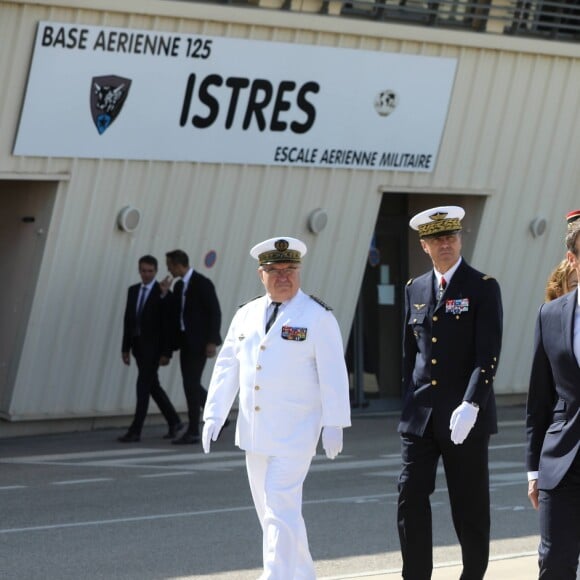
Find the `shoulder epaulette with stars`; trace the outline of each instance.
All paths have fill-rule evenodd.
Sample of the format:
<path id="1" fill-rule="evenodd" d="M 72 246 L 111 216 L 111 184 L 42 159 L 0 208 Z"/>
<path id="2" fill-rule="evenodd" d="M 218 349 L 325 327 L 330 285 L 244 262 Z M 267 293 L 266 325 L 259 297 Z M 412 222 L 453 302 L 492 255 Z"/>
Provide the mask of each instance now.
<path id="1" fill-rule="evenodd" d="M 482 279 L 486 281 L 488 280 L 492 280 L 494 279 L 493 277 L 488 275 L 484 275 L 483 277 L 482 275 Z"/>
<path id="2" fill-rule="evenodd" d="M 244 306 L 257 299 L 262 297 L 263 296 L 259 295 L 239 305 L 238 308 L 242 308 Z"/>
<path id="3" fill-rule="evenodd" d="M 316 302 L 321 306 L 327 310 L 331 312 L 332 308 L 320 299 L 317 297 L 313 295 L 310 295 L 310 298 L 314 300 Z"/>
<path id="4" fill-rule="evenodd" d="M 406 285 L 408 286 L 411 285 L 414 279 L 412 278 L 411 278 L 407 281 Z"/>

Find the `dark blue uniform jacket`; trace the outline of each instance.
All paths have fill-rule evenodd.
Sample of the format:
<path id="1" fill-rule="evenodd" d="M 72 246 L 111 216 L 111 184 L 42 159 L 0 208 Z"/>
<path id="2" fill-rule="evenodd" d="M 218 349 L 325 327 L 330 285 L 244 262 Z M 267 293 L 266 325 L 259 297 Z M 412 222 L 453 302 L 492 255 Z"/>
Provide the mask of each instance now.
<path id="1" fill-rule="evenodd" d="M 434 433 L 440 437 L 450 437 L 449 424 L 451 413 L 463 400 L 479 404 L 480 410 L 472 434 L 489 434 L 497 432 L 496 407 L 493 386 L 501 348 L 503 315 L 500 289 L 496 280 L 479 272 L 462 260 L 447 287 L 441 301 L 436 301 L 434 289 L 434 275 L 433 270 L 407 283 L 406 296 L 403 354 L 403 378 L 404 400 L 398 432 L 422 436 L 429 421 L 432 417 Z"/>

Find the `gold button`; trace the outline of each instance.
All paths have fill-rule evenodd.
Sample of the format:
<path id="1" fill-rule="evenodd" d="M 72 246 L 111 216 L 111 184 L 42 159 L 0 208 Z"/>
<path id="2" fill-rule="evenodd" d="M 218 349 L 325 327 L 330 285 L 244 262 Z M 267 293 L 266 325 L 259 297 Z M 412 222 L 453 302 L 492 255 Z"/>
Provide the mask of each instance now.
<path id="1" fill-rule="evenodd" d="M 254 387 L 256 391 L 260 390 L 260 386 L 257 385 Z"/>
<path id="2" fill-rule="evenodd" d="M 437 338 L 436 337 L 432 337 L 431 341 L 434 343 L 438 342 L 437 341 Z"/>
<path id="3" fill-rule="evenodd" d="M 437 380 L 432 380 L 431 383 L 434 387 L 435 386 L 438 384 Z"/>
<path id="4" fill-rule="evenodd" d="M 481 369 L 481 373 L 485 373 L 486 372 L 485 369 Z"/>
<path id="5" fill-rule="evenodd" d="M 485 384 L 488 384 L 489 382 L 490 381 L 486 379 L 485 382 Z"/>
<path id="6" fill-rule="evenodd" d="M 456 319 L 459 320 L 460 318 L 460 316 L 458 315 L 456 315 Z"/>
<path id="7" fill-rule="evenodd" d="M 437 359 L 431 359 L 431 363 L 434 365 L 438 364 L 437 363 Z"/>
<path id="8" fill-rule="evenodd" d="M 436 322 L 437 320 L 438 322 L 438 316 L 434 315 L 432 320 Z"/>
<path id="9" fill-rule="evenodd" d="M 255 411 L 259 412 L 260 411 L 260 407 L 259 406 L 255 406 Z"/>
<path id="10" fill-rule="evenodd" d="M 416 323 L 417 321 L 417 320 L 415 317 L 413 320 L 413 323 Z"/>
<path id="11" fill-rule="evenodd" d="M 492 369 L 495 368 L 493 364 L 491 366 Z"/>
<path id="12" fill-rule="evenodd" d="M 256 367 L 257 370 L 261 370 L 262 368 L 260 364 L 259 363 Z"/>

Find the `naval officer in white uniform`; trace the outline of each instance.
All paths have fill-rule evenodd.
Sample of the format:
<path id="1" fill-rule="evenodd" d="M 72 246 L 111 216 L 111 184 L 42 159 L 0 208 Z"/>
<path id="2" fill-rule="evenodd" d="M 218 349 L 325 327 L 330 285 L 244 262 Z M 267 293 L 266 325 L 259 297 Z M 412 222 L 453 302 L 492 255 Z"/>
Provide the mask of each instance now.
<path id="1" fill-rule="evenodd" d="M 313 561 L 309 551 L 306 529 L 302 514 L 302 490 L 321 432 L 323 448 L 328 458 L 333 459 L 343 450 L 342 429 L 350 425 L 349 385 L 341 336 L 336 319 L 325 304 L 300 290 L 300 263 L 307 250 L 304 243 L 292 237 L 276 237 L 256 245 L 249 253 L 259 261 L 258 273 L 267 293 L 242 306 L 234 316 L 214 368 L 204 412 L 203 449 L 208 454 L 211 442 L 216 440 L 238 393 L 239 405 L 235 442 L 246 454 L 246 465 L 252 496 L 263 533 L 263 572 L 259 580 L 313 580 L 316 576 Z"/>

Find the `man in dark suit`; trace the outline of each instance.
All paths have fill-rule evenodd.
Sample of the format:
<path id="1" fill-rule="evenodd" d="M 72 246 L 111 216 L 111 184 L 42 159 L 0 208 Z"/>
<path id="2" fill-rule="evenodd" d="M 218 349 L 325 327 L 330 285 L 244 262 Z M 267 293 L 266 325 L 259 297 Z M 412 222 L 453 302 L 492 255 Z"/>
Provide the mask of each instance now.
<path id="1" fill-rule="evenodd" d="M 527 443 L 528 495 L 534 507 L 539 510 L 541 540 L 539 547 L 540 579 L 545 580 L 575 580 L 580 552 L 580 406 L 580 317 L 579 291 L 575 290 L 541 306 L 536 322 L 533 358 L 527 404 Z M 566 236 L 567 258 L 580 278 L 580 220 L 570 226 Z"/>
<path id="2" fill-rule="evenodd" d="M 434 490 L 438 462 L 442 457 L 449 493 L 453 522 L 462 550 L 463 565 L 462 580 L 480 580 L 484 577 L 489 557 L 490 519 L 488 448 L 490 434 L 497 432 L 496 408 L 493 387 L 500 351 L 502 334 L 502 305 L 499 285 L 494 279 L 479 272 L 467 264 L 461 257 L 461 221 L 465 210 L 456 206 L 443 206 L 422 212 L 411 219 L 410 226 L 419 232 L 421 246 L 431 259 L 434 269 L 407 283 L 406 290 L 403 356 L 403 382 L 404 396 L 401 420 L 398 429 L 401 436 L 403 465 L 399 480 L 398 525 L 403 561 L 403 578 L 414 580 L 430 579 L 432 572 L 432 523 L 430 497 Z"/>
<path id="3" fill-rule="evenodd" d="M 171 357 L 170 329 L 168 315 L 168 301 L 162 299 L 160 285 L 155 279 L 158 268 L 157 259 L 149 254 L 140 258 L 138 264 L 139 272 L 142 282 L 129 287 L 124 317 L 122 348 L 122 360 L 126 365 L 130 365 L 130 352 L 132 352 L 138 368 L 138 375 L 136 387 L 137 400 L 134 419 L 126 434 L 117 439 L 121 442 L 139 442 L 151 395 L 158 406 L 170 428 L 164 438 L 174 438 L 182 425 L 180 419 L 167 395 L 160 384 L 158 376 L 158 367 L 167 365 Z"/>
<path id="4" fill-rule="evenodd" d="M 176 346 L 180 351 L 180 365 L 184 391 L 188 409 L 189 424 L 187 431 L 180 437 L 173 440 L 173 444 L 194 444 L 200 442 L 199 424 L 200 418 L 200 407 L 204 407 L 207 396 L 207 392 L 201 384 L 201 378 L 207 359 L 214 357 L 221 342 L 220 328 L 221 324 L 221 311 L 213 283 L 207 278 L 190 267 L 188 255 L 181 249 L 166 253 L 167 267 L 172 276 L 181 278 L 175 284 L 172 295 L 173 325 L 176 338 Z"/>

